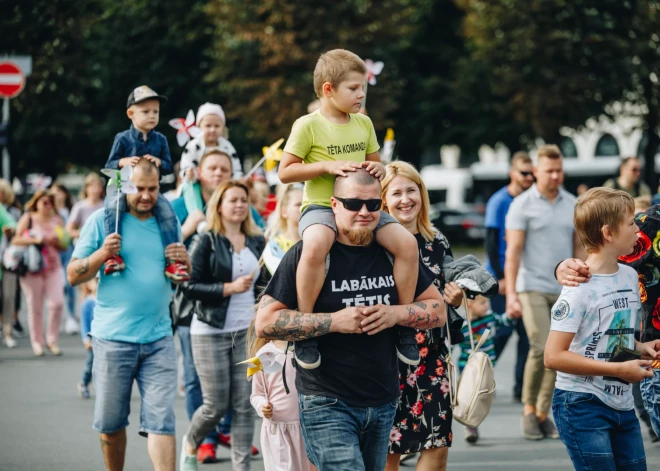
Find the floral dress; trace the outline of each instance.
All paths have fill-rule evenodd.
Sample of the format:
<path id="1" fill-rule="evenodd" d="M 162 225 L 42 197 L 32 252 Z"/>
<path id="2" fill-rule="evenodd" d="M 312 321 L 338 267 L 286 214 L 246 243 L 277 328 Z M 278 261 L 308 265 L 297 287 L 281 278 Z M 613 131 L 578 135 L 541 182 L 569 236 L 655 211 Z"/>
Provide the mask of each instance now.
<path id="1" fill-rule="evenodd" d="M 413 453 L 428 449 L 452 446 L 452 414 L 449 390 L 450 386 L 445 366 L 447 351 L 446 343 L 441 337 L 439 328 L 427 330 L 417 330 L 416 337 L 420 352 L 421 361 L 418 366 L 411 366 L 399 361 L 399 376 L 401 395 L 393 426 L 390 433 L 389 453 L 404 454 Z M 426 241 L 420 234 L 416 235 L 423 262 L 436 276 L 434 283 L 441 290 L 446 282 L 441 268 L 444 255 L 453 256 L 448 242 L 444 235 L 439 232 L 431 242 Z"/>

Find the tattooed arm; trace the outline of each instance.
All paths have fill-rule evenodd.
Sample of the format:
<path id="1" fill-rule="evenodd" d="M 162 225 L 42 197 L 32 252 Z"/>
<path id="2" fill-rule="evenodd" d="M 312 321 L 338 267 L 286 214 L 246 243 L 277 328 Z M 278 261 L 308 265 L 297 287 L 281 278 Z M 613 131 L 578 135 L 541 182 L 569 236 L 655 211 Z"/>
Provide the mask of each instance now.
<path id="1" fill-rule="evenodd" d="M 118 234 L 110 234 L 104 241 L 103 245 L 88 257 L 82 259 L 72 258 L 67 267 L 66 272 L 69 283 L 73 286 L 86 282 L 95 277 L 97 273 L 106 261 L 113 255 L 119 253 L 121 246 L 121 236 Z"/>
<path id="2" fill-rule="evenodd" d="M 361 323 L 362 330 L 372 335 L 397 324 L 406 327 L 425 329 L 444 326 L 446 321 L 446 312 L 445 303 L 442 296 L 434 285 L 430 285 L 422 294 L 418 296 L 413 304 L 392 306 L 379 304 L 374 306 L 363 308 L 364 318 Z"/>
<path id="3" fill-rule="evenodd" d="M 264 294 L 258 308 L 255 321 L 257 336 L 264 338 L 291 341 L 297 341 L 325 335 L 331 332 L 348 333 L 361 333 L 360 322 L 364 317 L 360 308 L 352 307 L 333 313 L 304 313 L 289 309 L 282 303 L 267 295 Z"/>

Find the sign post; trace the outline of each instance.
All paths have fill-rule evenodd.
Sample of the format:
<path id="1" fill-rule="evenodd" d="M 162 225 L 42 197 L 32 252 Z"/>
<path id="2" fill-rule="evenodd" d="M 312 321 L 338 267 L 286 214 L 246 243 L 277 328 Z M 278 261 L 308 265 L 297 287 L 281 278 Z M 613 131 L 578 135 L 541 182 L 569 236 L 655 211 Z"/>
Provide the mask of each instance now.
<path id="1" fill-rule="evenodd" d="M 25 77 L 31 73 L 31 57 L 19 56 L 0 59 L 0 98 L 3 98 L 2 115 L 2 124 L 5 134 L 8 134 L 8 129 L 10 117 L 10 111 L 9 100 L 19 95 L 23 90 L 25 86 Z M 4 178 L 10 182 L 10 157 L 8 149 L 8 142 L 2 146 L 2 174 Z M 5 138 L 8 141 L 8 136 Z"/>

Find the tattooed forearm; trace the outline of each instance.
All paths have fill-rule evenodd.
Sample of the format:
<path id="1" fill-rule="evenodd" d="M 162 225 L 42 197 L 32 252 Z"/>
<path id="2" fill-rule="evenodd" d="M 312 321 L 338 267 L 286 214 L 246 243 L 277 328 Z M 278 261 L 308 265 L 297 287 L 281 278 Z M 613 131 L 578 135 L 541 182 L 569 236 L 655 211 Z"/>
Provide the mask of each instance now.
<path id="1" fill-rule="evenodd" d="M 438 311 L 442 306 L 438 303 L 434 303 L 431 310 L 427 311 L 427 304 L 423 302 L 416 302 L 411 305 L 404 306 L 406 311 L 405 321 L 400 324 L 406 327 L 410 327 L 420 329 L 426 329 L 441 326 L 442 324 L 440 314 Z"/>
<path id="2" fill-rule="evenodd" d="M 79 260 L 75 267 L 75 271 L 77 275 L 85 275 L 89 270 L 89 264 L 90 266 L 89 258 L 87 258 Z"/>
<path id="3" fill-rule="evenodd" d="M 297 341 L 320 336 L 329 333 L 332 321 L 331 314 L 323 313 L 315 314 L 313 313 L 309 314 L 291 310 L 283 309 L 278 312 L 278 316 L 274 324 L 267 325 L 263 329 L 263 333 L 266 338 L 282 340 Z"/>
<path id="4" fill-rule="evenodd" d="M 427 306 L 425 303 L 421 302 L 414 302 L 413 304 L 420 307 L 422 310 L 426 310 Z"/>
<path id="5" fill-rule="evenodd" d="M 440 307 L 440 304 L 438 303 L 434 303 L 432 306 L 433 309 L 436 309 Z"/>
<path id="6" fill-rule="evenodd" d="M 264 295 L 261 299 L 260 303 L 259 304 L 259 308 L 264 308 L 267 306 L 276 302 L 276 300 L 270 296 L 266 295 Z"/>

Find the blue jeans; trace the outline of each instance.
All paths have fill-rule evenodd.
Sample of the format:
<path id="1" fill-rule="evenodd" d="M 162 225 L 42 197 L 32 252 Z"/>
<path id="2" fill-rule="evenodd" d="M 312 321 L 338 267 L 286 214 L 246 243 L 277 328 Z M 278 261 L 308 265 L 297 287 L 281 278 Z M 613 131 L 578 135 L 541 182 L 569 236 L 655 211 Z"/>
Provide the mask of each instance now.
<path id="1" fill-rule="evenodd" d="M 560 437 L 577 471 L 646 471 L 646 460 L 639 421 L 634 410 L 620 411 L 609 407 L 591 393 L 572 392 L 555 389 L 552 408 L 554 417 Z"/>
<path id="2" fill-rule="evenodd" d="M 87 355 L 84 367 L 83 369 L 81 381 L 83 385 L 87 385 L 91 382 L 92 378 L 92 372 L 93 368 L 94 356 L 93 349 L 87 350 Z"/>
<path id="3" fill-rule="evenodd" d="M 69 284 L 66 274 L 66 269 L 71 259 L 73 251 L 73 245 L 71 245 L 64 251 L 60 252 L 60 258 L 65 275 L 64 278 L 64 289 L 65 299 L 66 305 L 68 309 L 68 316 L 74 319 L 76 318 L 75 311 L 75 291 L 73 287 Z"/>
<path id="4" fill-rule="evenodd" d="M 150 433 L 161 435 L 175 435 L 175 418 L 174 409 L 177 385 L 176 353 L 172 337 L 168 336 L 154 342 L 142 344 L 104 340 L 93 337 L 93 347 L 95 358 L 93 368 L 96 396 L 93 427 L 98 433 L 110 434 L 123 430 L 129 425 L 131 394 L 134 380 L 136 381 L 141 397 L 140 421 L 139 434 L 145 436 Z"/>
<path id="5" fill-rule="evenodd" d="M 191 419 L 195 411 L 202 406 L 203 401 L 200 383 L 194 364 L 190 336 L 190 327 L 186 326 L 178 326 L 177 331 L 180 342 L 183 361 L 183 377 L 185 396 L 185 400 L 188 417 Z M 218 433 L 218 429 L 213 429 L 206 437 L 202 443 L 211 443 L 217 445 L 219 441 Z M 229 419 L 229 425 L 226 427 L 227 431 L 221 430 L 221 433 L 229 434 L 229 430 L 231 425 L 231 413 L 228 413 Z M 227 416 L 221 422 L 222 425 L 227 420 Z"/>
<path id="6" fill-rule="evenodd" d="M 387 404 L 376 407 L 352 407 L 337 399 L 321 396 L 298 394 L 300 419 L 307 456 L 319 471 L 381 471 L 385 468 L 389 443 L 389 437 L 398 404 L 398 398 Z"/>
<path id="7" fill-rule="evenodd" d="M 153 212 L 159 226 L 164 247 L 174 243 L 180 242 L 178 227 L 178 220 L 175 213 L 168 200 L 159 193 L 157 201 L 154 207 Z M 119 204 L 119 221 L 117 227 L 117 233 L 122 234 L 122 217 L 126 209 L 126 197 L 122 193 L 116 202 L 110 202 L 108 197 L 105 200 L 105 215 L 104 222 L 106 235 L 114 233 L 116 224 L 117 213 L 115 213 Z"/>
<path id="8" fill-rule="evenodd" d="M 656 434 L 656 435 L 660 436 L 660 370 L 655 369 L 653 378 L 644 378 L 640 383 L 640 389 L 645 408 L 650 418 L 652 427 Z"/>

